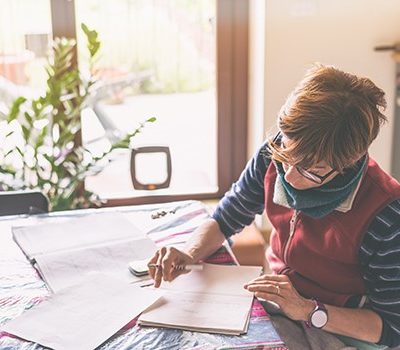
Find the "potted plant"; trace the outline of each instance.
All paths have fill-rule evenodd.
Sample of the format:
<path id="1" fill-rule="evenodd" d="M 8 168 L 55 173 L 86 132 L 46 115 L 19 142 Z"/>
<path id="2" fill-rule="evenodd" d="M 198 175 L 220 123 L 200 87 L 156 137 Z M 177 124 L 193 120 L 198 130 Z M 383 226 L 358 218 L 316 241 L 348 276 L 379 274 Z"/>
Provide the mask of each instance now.
<path id="1" fill-rule="evenodd" d="M 154 122 L 156 118 L 150 118 L 141 123 L 138 128 L 113 144 L 100 155 L 95 155 L 80 144 L 81 120 L 80 116 L 98 80 L 94 68 L 101 44 L 97 32 L 82 24 L 81 27 L 87 39 L 87 48 L 89 52 L 89 71 L 85 75 L 75 63 L 75 40 L 63 38 L 55 38 L 51 55 L 46 68 L 48 77 L 45 95 L 32 99 L 21 96 L 14 101 L 0 127 L 2 142 L 0 150 L 0 183 L 3 190 L 39 189 L 48 197 L 51 211 L 89 207 L 99 205 L 100 201 L 96 194 L 84 189 L 83 182 L 86 176 L 100 173 L 111 159 L 111 154 L 114 150 L 130 148 L 132 138 L 139 133 L 147 123 Z"/>

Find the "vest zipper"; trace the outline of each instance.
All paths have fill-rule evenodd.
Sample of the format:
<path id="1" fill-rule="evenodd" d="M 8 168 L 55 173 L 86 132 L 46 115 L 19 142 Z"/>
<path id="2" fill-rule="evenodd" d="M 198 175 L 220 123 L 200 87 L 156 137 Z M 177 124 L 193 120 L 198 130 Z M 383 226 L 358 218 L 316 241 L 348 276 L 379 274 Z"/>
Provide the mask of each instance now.
<path id="1" fill-rule="evenodd" d="M 286 265 L 288 265 L 287 258 L 288 251 L 290 243 L 294 234 L 298 216 L 299 211 L 295 210 L 290 220 L 290 227 L 289 236 L 284 249 L 283 261 L 284 261 Z"/>

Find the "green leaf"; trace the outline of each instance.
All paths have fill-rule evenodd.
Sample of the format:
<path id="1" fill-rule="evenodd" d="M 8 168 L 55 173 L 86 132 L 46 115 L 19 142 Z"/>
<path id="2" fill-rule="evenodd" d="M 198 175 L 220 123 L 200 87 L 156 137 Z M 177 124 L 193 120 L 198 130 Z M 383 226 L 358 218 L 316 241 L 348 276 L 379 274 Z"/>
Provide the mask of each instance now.
<path id="1" fill-rule="evenodd" d="M 17 172 L 13 169 L 9 167 L 0 167 L 0 173 L 5 174 L 7 174 L 15 176 Z"/>
<path id="2" fill-rule="evenodd" d="M 4 158 L 5 158 L 12 153 L 13 153 L 14 150 L 12 149 L 8 151 L 4 156 Z"/>
<path id="3" fill-rule="evenodd" d="M 48 128 L 46 127 L 44 127 L 41 131 L 37 138 L 36 142 L 34 146 L 35 152 L 37 151 L 39 147 L 41 147 L 44 143 L 45 138 L 47 134 Z"/>
<path id="4" fill-rule="evenodd" d="M 24 115 L 25 118 L 29 125 L 29 126 L 33 126 L 33 119 L 31 115 L 30 116 L 29 112 L 25 112 Z"/>
<path id="5" fill-rule="evenodd" d="M 81 27 L 84 32 L 86 36 L 88 41 L 87 45 L 90 55 L 90 56 L 92 60 L 96 55 L 101 45 L 100 41 L 98 39 L 98 34 L 95 30 L 91 30 L 83 23 L 81 23 Z"/>
<path id="6" fill-rule="evenodd" d="M 53 165 L 54 163 L 54 157 L 52 156 L 47 155 L 49 154 L 43 154 L 43 157 L 51 164 L 49 165 Z"/>
<path id="7" fill-rule="evenodd" d="M 25 126 L 26 125 L 21 125 L 21 126 L 23 133 L 24 138 L 27 143 L 28 143 L 28 142 L 30 135 L 30 129 Z"/>
<path id="8" fill-rule="evenodd" d="M 90 31 L 86 24 L 82 23 L 81 24 L 81 28 L 84 32 L 86 36 L 89 36 L 90 35 Z"/>
<path id="9" fill-rule="evenodd" d="M 17 152 L 19 153 L 22 158 L 24 158 L 24 152 L 19 148 L 21 147 L 16 147 Z"/>
<path id="10" fill-rule="evenodd" d="M 15 120 L 18 116 L 20 112 L 21 105 L 27 101 L 27 99 L 26 98 L 21 96 L 22 97 L 18 97 L 13 103 L 11 108 L 7 119 L 9 122 Z"/>

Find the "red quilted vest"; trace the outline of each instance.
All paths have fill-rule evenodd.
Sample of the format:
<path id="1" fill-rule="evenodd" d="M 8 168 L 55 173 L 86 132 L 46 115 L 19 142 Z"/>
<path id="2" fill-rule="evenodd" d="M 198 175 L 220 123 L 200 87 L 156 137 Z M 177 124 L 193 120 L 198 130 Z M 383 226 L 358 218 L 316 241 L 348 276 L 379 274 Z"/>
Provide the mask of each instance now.
<path id="1" fill-rule="evenodd" d="M 301 212 L 275 204 L 273 200 L 274 186 L 277 174 L 273 161 L 269 166 L 264 179 L 265 193 L 265 211 L 273 227 L 270 242 L 270 246 L 267 251 L 267 258 L 271 268 L 275 274 L 287 274 L 300 295 L 310 298 L 316 298 L 325 303 L 338 306 L 344 306 L 349 298 L 354 295 L 363 295 L 366 291 L 358 260 L 359 250 L 365 233 L 370 223 L 381 209 L 394 200 L 400 198 L 400 184 L 386 173 L 370 157 L 368 167 L 358 190 L 351 209 L 345 213 L 334 211 L 330 214 L 320 219 L 314 219 Z"/>

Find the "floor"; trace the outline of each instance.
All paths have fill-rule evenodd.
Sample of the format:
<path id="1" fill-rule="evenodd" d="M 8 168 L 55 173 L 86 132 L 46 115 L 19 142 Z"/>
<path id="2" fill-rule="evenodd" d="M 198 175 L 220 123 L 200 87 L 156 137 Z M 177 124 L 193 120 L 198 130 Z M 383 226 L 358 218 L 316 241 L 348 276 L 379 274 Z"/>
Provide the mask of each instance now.
<path id="1" fill-rule="evenodd" d="M 140 122 L 150 117 L 157 117 L 156 122 L 146 125 L 142 132 L 133 138 L 132 147 L 153 145 L 170 146 L 172 161 L 172 175 L 170 187 L 166 190 L 158 190 L 165 194 L 205 193 L 217 191 L 217 140 L 216 136 L 217 128 L 215 91 L 210 90 L 202 92 L 159 95 L 145 95 L 129 96 L 121 103 L 103 105 L 108 120 L 122 133 L 130 132 L 136 129 Z M 144 195 L 133 188 L 130 175 L 130 151 L 123 151 L 116 155 L 115 160 L 99 175 L 87 178 L 86 185 L 88 189 L 100 194 L 104 198 L 127 196 Z M 102 126 L 94 113 L 89 110 L 83 113 L 83 122 L 82 133 L 85 146 L 95 152 L 99 153 L 109 145 Z M 164 163 L 152 161 L 148 156 L 140 168 L 140 175 L 144 181 L 163 177 Z"/>

